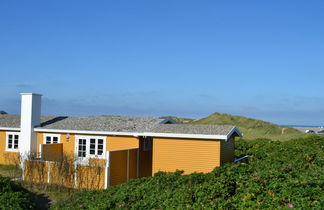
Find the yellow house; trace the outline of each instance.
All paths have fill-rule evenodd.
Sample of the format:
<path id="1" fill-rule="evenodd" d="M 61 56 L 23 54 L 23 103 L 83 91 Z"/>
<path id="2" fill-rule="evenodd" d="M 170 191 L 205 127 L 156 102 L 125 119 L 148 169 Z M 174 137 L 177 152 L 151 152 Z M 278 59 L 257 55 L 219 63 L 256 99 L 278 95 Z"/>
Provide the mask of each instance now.
<path id="1" fill-rule="evenodd" d="M 0 114 L 0 164 L 14 164 L 18 162 L 26 163 L 32 155 L 35 160 L 48 161 L 43 164 L 48 172 L 44 180 L 50 183 L 54 183 L 57 176 L 50 174 L 55 172 L 55 155 L 61 156 L 63 155 L 72 157 L 77 163 L 76 168 L 80 169 L 77 173 L 82 173 L 81 169 L 96 164 L 102 166 L 100 173 L 103 177 L 99 180 L 102 188 L 122 183 L 134 178 L 150 176 L 159 171 L 165 171 L 172 172 L 178 169 L 183 170 L 187 173 L 198 172 L 209 172 L 218 166 L 234 160 L 234 144 L 236 136 L 242 136 L 241 132 L 234 126 L 222 125 L 199 125 L 177 124 L 170 118 L 146 117 L 102 116 L 78 117 L 46 116 L 41 116 L 41 95 L 32 93 L 22 93 L 21 115 Z M 76 181 L 78 174 L 74 174 L 70 180 L 74 180 L 74 187 L 78 186 L 82 187 L 81 181 Z"/>

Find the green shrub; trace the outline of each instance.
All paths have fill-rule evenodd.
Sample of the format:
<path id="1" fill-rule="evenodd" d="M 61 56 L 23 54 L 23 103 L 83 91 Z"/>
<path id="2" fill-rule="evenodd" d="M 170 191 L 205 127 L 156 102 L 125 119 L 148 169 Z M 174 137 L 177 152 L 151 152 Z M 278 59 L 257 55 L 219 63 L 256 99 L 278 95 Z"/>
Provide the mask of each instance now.
<path id="1" fill-rule="evenodd" d="M 239 163 L 229 164 L 216 168 L 211 173 L 195 173 L 188 175 L 182 175 L 184 171 L 177 171 L 173 173 L 159 172 L 154 177 L 131 180 L 130 182 L 104 190 L 96 191 L 84 191 L 75 194 L 71 200 L 58 204 L 52 208 L 74 209 L 79 207 L 87 209 L 114 209 L 118 208 L 149 209 L 203 209 L 207 208 L 226 209 L 287 209 L 291 207 L 302 209 L 324 209 L 324 137 L 313 136 L 308 138 L 291 140 L 286 142 L 272 141 L 265 139 L 251 141 L 237 140 L 236 145 L 236 156 L 249 155 L 249 164 Z"/>
<path id="2" fill-rule="evenodd" d="M 0 209 L 34 209 L 35 207 L 33 199 L 31 193 L 30 193 L 19 184 L 16 183 L 12 181 L 8 178 L 0 176 Z"/>

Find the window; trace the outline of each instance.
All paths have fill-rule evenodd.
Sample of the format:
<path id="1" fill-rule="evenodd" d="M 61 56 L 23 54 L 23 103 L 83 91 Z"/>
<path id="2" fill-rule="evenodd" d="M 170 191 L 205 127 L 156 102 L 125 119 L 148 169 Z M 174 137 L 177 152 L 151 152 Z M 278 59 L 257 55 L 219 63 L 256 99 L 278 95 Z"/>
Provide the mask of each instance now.
<path id="1" fill-rule="evenodd" d="M 10 132 L 7 133 L 6 146 L 6 151 L 14 152 L 18 152 L 19 144 L 19 133 L 13 132 L 8 133 Z"/>
<path id="2" fill-rule="evenodd" d="M 77 156 L 81 158 L 85 157 L 96 158 L 105 158 L 105 141 L 106 137 L 88 136 L 76 136 L 76 152 Z"/>
<path id="3" fill-rule="evenodd" d="M 44 134 L 44 144 L 55 144 L 60 143 L 60 135 L 58 134 Z"/>
<path id="4" fill-rule="evenodd" d="M 90 155 L 102 155 L 103 153 L 103 139 L 90 138 Z"/>
<path id="5" fill-rule="evenodd" d="M 88 140 L 84 139 L 79 139 L 78 142 L 78 157 L 86 157 L 86 144 L 87 146 L 86 141 Z"/>

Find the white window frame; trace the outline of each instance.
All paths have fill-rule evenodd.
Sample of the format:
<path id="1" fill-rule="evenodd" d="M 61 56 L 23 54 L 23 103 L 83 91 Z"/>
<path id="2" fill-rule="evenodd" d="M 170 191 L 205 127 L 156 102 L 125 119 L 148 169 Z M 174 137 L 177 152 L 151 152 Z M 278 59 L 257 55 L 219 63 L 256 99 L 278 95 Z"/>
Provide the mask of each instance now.
<path id="1" fill-rule="evenodd" d="M 107 137 L 105 136 L 100 136 L 82 135 L 76 135 L 75 138 L 75 157 L 77 157 L 79 159 L 87 159 L 92 158 L 101 159 L 105 159 L 106 157 L 106 141 Z M 102 155 L 100 155 L 90 154 L 90 139 L 96 139 L 96 143 L 98 140 L 99 139 L 103 139 L 103 151 Z M 79 147 L 79 139 L 86 139 L 86 157 L 78 157 Z M 98 149 L 96 145 L 96 150 Z"/>
<path id="2" fill-rule="evenodd" d="M 20 133 L 18 132 L 6 132 L 6 146 L 5 151 L 10 152 L 19 152 L 20 138 Z M 18 148 L 16 149 L 12 148 L 8 148 L 9 142 L 9 135 L 18 135 Z M 14 148 L 14 138 L 13 136 L 12 145 Z"/>
<path id="3" fill-rule="evenodd" d="M 53 142 L 53 138 L 56 137 L 58 138 L 58 142 L 56 143 L 60 143 L 60 136 L 62 135 L 58 134 L 43 134 L 43 144 L 48 144 L 46 142 L 46 138 L 49 137 L 51 138 L 51 143 L 49 144 L 55 144 Z"/>

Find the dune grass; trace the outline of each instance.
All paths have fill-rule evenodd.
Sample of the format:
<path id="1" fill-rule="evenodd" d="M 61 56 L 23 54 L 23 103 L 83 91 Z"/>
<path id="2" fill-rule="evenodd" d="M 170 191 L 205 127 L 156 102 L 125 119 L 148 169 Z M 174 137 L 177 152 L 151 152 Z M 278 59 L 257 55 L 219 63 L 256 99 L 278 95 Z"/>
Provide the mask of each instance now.
<path id="1" fill-rule="evenodd" d="M 295 138 L 306 137 L 306 134 L 296 129 L 289 127 L 281 126 L 271 123 L 260 120 L 227 114 L 214 113 L 207 117 L 196 120 L 184 118 L 174 117 L 172 118 L 179 123 L 190 124 L 210 124 L 229 125 L 233 125 L 237 126 L 244 135 L 244 139 L 251 139 L 266 138 L 274 140 L 278 140 L 283 141 Z"/>

